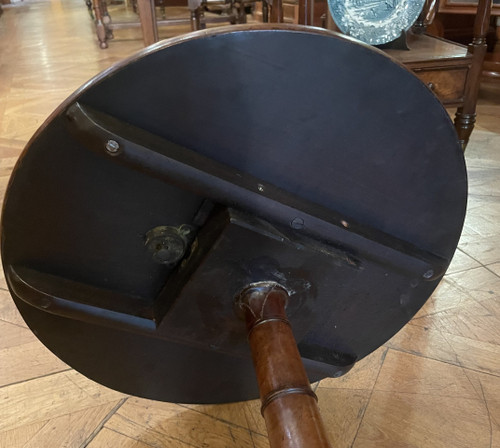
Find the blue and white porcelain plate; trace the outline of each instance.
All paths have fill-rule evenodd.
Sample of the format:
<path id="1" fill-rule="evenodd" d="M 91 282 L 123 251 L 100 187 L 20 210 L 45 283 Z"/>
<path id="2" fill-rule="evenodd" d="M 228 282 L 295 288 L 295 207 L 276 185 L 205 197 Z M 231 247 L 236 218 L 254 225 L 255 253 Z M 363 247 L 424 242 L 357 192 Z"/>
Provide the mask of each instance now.
<path id="1" fill-rule="evenodd" d="M 403 30 L 408 30 L 417 19 L 426 0 L 328 0 L 330 11 L 336 24 L 344 34 L 351 36 L 371 45 L 377 45 L 391 42 L 400 36 Z"/>

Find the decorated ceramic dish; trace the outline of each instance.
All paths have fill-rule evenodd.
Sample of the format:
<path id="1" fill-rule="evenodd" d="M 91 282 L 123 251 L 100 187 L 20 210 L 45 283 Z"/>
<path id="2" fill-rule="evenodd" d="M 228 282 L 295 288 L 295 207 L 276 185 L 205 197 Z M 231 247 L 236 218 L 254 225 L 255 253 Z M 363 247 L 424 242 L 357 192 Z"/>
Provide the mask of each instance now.
<path id="1" fill-rule="evenodd" d="M 371 45 L 377 45 L 390 42 L 398 38 L 402 32 L 408 30 L 417 19 L 426 0 L 328 0 L 330 11 L 335 22 L 342 32 Z"/>

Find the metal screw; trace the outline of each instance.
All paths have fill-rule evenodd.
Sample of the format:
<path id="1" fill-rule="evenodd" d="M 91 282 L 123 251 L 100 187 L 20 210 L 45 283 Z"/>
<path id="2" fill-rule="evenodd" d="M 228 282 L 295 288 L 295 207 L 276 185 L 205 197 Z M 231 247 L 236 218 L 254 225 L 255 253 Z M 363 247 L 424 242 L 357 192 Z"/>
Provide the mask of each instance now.
<path id="1" fill-rule="evenodd" d="M 432 269 L 430 269 L 424 273 L 423 276 L 426 279 L 431 279 L 434 275 L 434 270 Z"/>
<path id="2" fill-rule="evenodd" d="M 349 223 L 347 221 L 343 220 L 341 220 L 341 223 L 343 227 L 347 228 L 349 227 Z"/>
<path id="3" fill-rule="evenodd" d="M 291 228 L 296 229 L 302 229 L 304 226 L 304 220 L 301 218 L 297 217 L 293 219 L 290 224 Z"/>
<path id="4" fill-rule="evenodd" d="M 118 142 L 114 140 L 110 139 L 111 140 L 108 140 L 105 147 L 107 152 L 114 155 L 118 153 L 120 149 L 120 146 Z"/>
<path id="5" fill-rule="evenodd" d="M 40 305 L 42 309 L 46 309 L 50 308 L 52 303 L 50 299 L 48 298 L 43 298 L 41 303 Z"/>
<path id="6" fill-rule="evenodd" d="M 264 186 L 261 184 L 259 184 L 257 185 L 258 191 L 263 192 L 264 190 Z"/>

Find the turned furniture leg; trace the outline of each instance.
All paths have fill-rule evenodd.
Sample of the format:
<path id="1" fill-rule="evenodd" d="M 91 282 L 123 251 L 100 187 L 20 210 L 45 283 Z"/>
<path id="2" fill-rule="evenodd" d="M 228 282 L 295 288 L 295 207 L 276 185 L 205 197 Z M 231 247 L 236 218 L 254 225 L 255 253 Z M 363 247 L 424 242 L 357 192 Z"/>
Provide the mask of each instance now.
<path id="1" fill-rule="evenodd" d="M 85 2 L 87 6 L 90 17 L 94 20 L 94 15 L 93 11 L 92 2 L 91 0 L 86 0 Z"/>
<path id="2" fill-rule="evenodd" d="M 271 448 L 326 448 L 330 447 L 319 411 L 316 395 L 312 390 L 299 353 L 285 309 L 288 298 L 288 292 L 278 284 L 271 282 L 263 282 L 250 285 L 242 291 L 237 299 L 237 305 L 245 317 L 252 356 L 259 386 L 262 405 L 261 411 L 266 423 Z"/>
<path id="3" fill-rule="evenodd" d="M 203 21 L 203 0 L 188 0 L 188 7 L 190 11 L 191 23 L 191 27 L 192 31 L 200 30 L 205 28 L 205 25 Z"/>
<path id="4" fill-rule="evenodd" d="M 302 25 L 313 25 L 313 18 L 314 0 L 299 0 L 299 14 L 298 23 Z"/>
<path id="5" fill-rule="evenodd" d="M 462 150 L 465 151 L 469 140 L 475 125 L 476 119 L 475 105 L 474 105 L 472 113 L 464 113 L 464 107 L 458 108 L 455 117 L 454 122 L 457 133 Z"/>
<path id="6" fill-rule="evenodd" d="M 282 0 L 272 0 L 271 5 L 271 15 L 270 19 L 272 23 L 282 23 L 283 21 L 283 13 Z"/>
<path id="7" fill-rule="evenodd" d="M 107 5 L 106 0 L 101 0 L 101 4 L 102 10 L 101 12 L 102 16 L 102 22 L 103 22 L 106 33 L 106 40 L 110 40 L 114 38 L 113 32 L 111 28 L 110 28 L 112 20 L 107 8 Z"/>
<path id="8" fill-rule="evenodd" d="M 244 0 L 240 0 L 237 6 L 237 22 L 238 24 L 242 24 L 247 23 L 246 8 L 246 4 Z"/>
<path id="9" fill-rule="evenodd" d="M 104 12 L 102 0 L 93 0 L 95 19 L 96 27 L 96 31 L 99 42 L 100 48 L 104 49 L 108 47 L 107 40 L 107 31 L 103 19 L 103 10 Z"/>
<path id="10" fill-rule="evenodd" d="M 487 49 L 486 36 L 488 29 L 491 10 L 491 0 L 480 0 L 478 6 L 477 12 L 474 24 L 474 36 L 468 51 L 472 54 L 473 58 L 469 72 L 465 89 L 463 106 L 458 109 L 455 118 L 455 127 L 463 150 L 465 150 L 476 121 L 476 106 L 484 59 Z"/>
<path id="11" fill-rule="evenodd" d="M 195 31 L 200 29 L 200 16 L 198 11 L 196 10 L 192 10 L 190 11 L 191 29 L 193 31 Z"/>
<path id="12" fill-rule="evenodd" d="M 269 21 L 269 7 L 268 0 L 262 0 L 262 19 L 264 23 L 268 23 Z"/>
<path id="13" fill-rule="evenodd" d="M 137 6 L 139 14 L 143 36 L 145 46 L 148 46 L 158 41 L 158 33 L 155 15 L 155 11 L 154 0 L 137 0 Z"/>

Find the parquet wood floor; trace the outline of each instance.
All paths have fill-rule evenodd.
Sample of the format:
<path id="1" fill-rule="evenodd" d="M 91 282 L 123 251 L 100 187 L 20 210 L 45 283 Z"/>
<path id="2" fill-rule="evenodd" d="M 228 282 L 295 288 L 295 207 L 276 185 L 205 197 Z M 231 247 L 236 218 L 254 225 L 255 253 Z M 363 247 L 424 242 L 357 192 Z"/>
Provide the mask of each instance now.
<path id="1" fill-rule="evenodd" d="M 448 274 L 431 299 L 411 322 L 384 346 L 362 361 L 345 377 L 320 381 L 317 389 L 323 414 L 333 446 L 337 448 L 404 447 L 483 448 L 500 446 L 500 85 L 483 85 L 476 127 L 466 154 L 470 181 L 470 196 L 467 219 L 460 245 Z M 2 275 L 0 281 L 0 448 L 117 447 L 127 448 L 194 447 L 268 447 L 258 402 L 213 406 L 196 406 L 155 402 L 123 395 L 96 384 L 74 371 L 45 349 L 27 328 L 11 301 Z M 22 148 L 51 111 L 74 90 L 92 76 L 142 47 L 139 29 L 117 30 L 108 50 L 99 50 L 91 21 L 83 0 L 26 0 L 4 8 L 0 21 L 0 193 L 2 197 L 12 168 Z M 183 29 L 168 29 L 163 35 L 187 31 Z"/>

